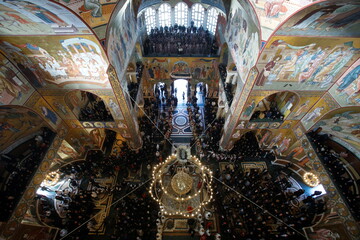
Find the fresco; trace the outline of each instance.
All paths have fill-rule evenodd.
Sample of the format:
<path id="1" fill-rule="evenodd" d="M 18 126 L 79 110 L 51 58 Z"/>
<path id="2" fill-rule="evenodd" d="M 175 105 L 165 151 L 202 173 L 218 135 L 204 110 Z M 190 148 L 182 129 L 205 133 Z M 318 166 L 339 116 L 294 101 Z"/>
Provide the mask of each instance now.
<path id="1" fill-rule="evenodd" d="M 119 106 L 117 101 L 116 101 L 115 97 L 108 97 L 102 96 L 103 101 L 104 101 L 111 112 L 112 115 L 114 119 L 124 119 L 124 117 Z"/>
<path id="2" fill-rule="evenodd" d="M 116 71 L 118 79 L 124 79 L 123 76 L 125 74 L 127 65 L 131 57 L 136 42 L 137 34 L 136 22 L 132 7 L 128 0 L 126 3 L 118 5 L 109 24 L 108 28 L 107 39 L 107 51 L 109 54 L 109 61 L 114 67 Z M 127 81 L 121 81 L 121 85 L 124 90 L 128 89 L 127 88 Z"/>
<path id="3" fill-rule="evenodd" d="M 259 24 L 255 13 L 251 5 L 246 1 L 241 1 L 241 3 L 237 0 L 233 0 L 231 3 L 231 8 L 228 19 L 228 24 L 225 31 L 225 37 L 227 41 L 230 51 L 232 55 L 241 79 L 243 81 L 245 80 L 252 66 L 253 67 L 257 60 L 260 48 L 260 41 L 261 43 Z"/>
<path id="4" fill-rule="evenodd" d="M 57 154 L 59 155 L 61 159 L 66 159 L 70 158 L 75 159 L 79 157 L 81 155 L 65 140 L 63 140 L 60 147 L 59 148 Z"/>
<path id="5" fill-rule="evenodd" d="M 191 75 L 192 80 L 199 81 L 205 81 L 203 80 L 213 81 L 217 79 L 218 73 L 216 70 L 218 67 L 217 63 L 216 58 L 181 58 L 180 62 L 178 58 L 144 58 L 144 68 L 142 78 L 144 86 L 148 85 L 152 80 L 161 81 L 170 80 L 172 76 L 178 78 L 182 75 L 186 77 L 190 77 Z"/>
<path id="6" fill-rule="evenodd" d="M 34 90 L 33 88 L 24 77 L 17 69 L 13 64 L 6 59 L 4 55 L 0 54 L 0 105 L 4 105 L 11 104 L 15 105 L 16 104 L 20 105 L 24 103 L 29 96 L 31 95 Z"/>
<path id="7" fill-rule="evenodd" d="M 54 111 L 63 119 L 74 119 L 76 118 L 73 114 L 71 110 L 67 105 L 64 99 L 64 96 L 43 96 L 43 97 L 51 106 Z"/>
<path id="8" fill-rule="evenodd" d="M 277 27 L 285 21 L 288 17 L 301 8 L 312 4 L 316 0 L 286 0 L 288 1 L 282 0 L 251 0 L 256 12 L 260 22 L 261 26 L 262 40 L 267 41 L 270 36 Z"/>
<path id="9" fill-rule="evenodd" d="M 360 59 L 358 59 L 342 76 L 331 88 L 329 91 L 332 95 L 337 101 L 343 107 L 351 105 L 360 105 Z"/>
<path id="10" fill-rule="evenodd" d="M 335 109 L 339 107 L 338 103 L 327 93 L 313 106 L 301 120 L 301 122 L 306 130 L 307 130 L 311 127 L 323 116 L 331 110 Z"/>
<path id="11" fill-rule="evenodd" d="M 68 93 L 67 93 L 65 97 L 65 100 L 66 104 L 70 110 L 71 110 L 77 120 L 79 116 L 81 108 L 85 107 L 87 105 L 88 101 L 88 99 L 85 91 L 72 91 Z"/>
<path id="12" fill-rule="evenodd" d="M 78 34 L 91 34 L 91 32 L 85 24 L 72 13 L 68 10 L 60 7 L 56 4 L 49 1 L 37 0 L 26 1 L 14 0 L 9 1 L 1 0 L 0 3 L 0 18 L 1 22 L 0 27 L 0 35 L 31 35 L 40 34 L 55 35 Z"/>
<path id="13" fill-rule="evenodd" d="M 301 96 L 299 101 L 296 105 L 295 108 L 292 109 L 290 114 L 288 115 L 287 120 L 298 120 L 302 118 L 308 111 L 319 99 L 323 94 L 324 93 L 320 91 L 316 92 L 314 91 L 312 92 L 301 92 L 300 96 Z"/>
<path id="14" fill-rule="evenodd" d="M 10 145 L 15 141 L 24 137 L 32 134 L 40 130 L 40 128 L 46 126 L 45 121 L 37 114 L 30 110 L 26 108 L 20 107 L 14 107 L 0 106 L 0 149 L 3 150 Z"/>
<path id="15" fill-rule="evenodd" d="M 43 98 L 40 98 L 35 104 L 33 107 L 34 110 L 44 118 L 49 125 L 55 129 L 57 129 L 62 120 L 61 119 L 57 114 Z"/>
<path id="16" fill-rule="evenodd" d="M 360 107 L 350 107 L 343 109 L 335 110 L 326 115 L 318 122 L 316 124 L 313 128 L 322 127 L 322 133 L 330 134 L 343 140 L 355 146 L 359 146 L 360 138 Z"/>
<path id="17" fill-rule="evenodd" d="M 114 9 L 118 0 L 80 0 L 76 1 L 66 0 L 55 0 L 59 3 L 71 9 L 83 19 L 95 32 L 99 39 L 105 38 L 107 24 Z"/>
<path id="18" fill-rule="evenodd" d="M 349 66 L 360 57 L 360 40 L 351 38 L 339 38 L 328 41 L 323 38 L 309 38 L 303 37 L 300 41 L 290 37 L 273 37 L 266 46 L 266 49 L 264 50 L 257 66 L 261 72 L 256 80 L 256 88 L 262 87 L 266 89 L 298 89 L 311 91 L 326 90 L 332 85 L 345 70 Z"/>
<path id="19" fill-rule="evenodd" d="M 37 88 L 103 88 L 110 88 L 106 71 L 108 66 L 105 54 L 101 47 L 98 45 L 97 40 L 94 36 L 83 35 L 77 37 L 55 36 L 48 36 L 45 40 L 43 36 L 13 37 L 2 37 L 0 41 L 0 49 L 7 53 L 12 60 L 17 63 L 18 68 L 26 75 L 31 84 Z"/>
<path id="20" fill-rule="evenodd" d="M 358 30 L 360 27 L 360 6 L 358 0 L 349 0 L 351 1 L 341 2 L 331 1 L 321 2 L 309 7 L 305 10 L 298 12 L 277 31 L 276 34 L 281 35 L 291 35 L 295 36 L 302 35 L 308 36 L 312 35 L 317 36 L 330 36 L 353 37 L 359 37 L 360 33 Z"/>
<path id="21" fill-rule="evenodd" d="M 94 148 L 95 144 L 92 139 L 87 129 L 73 129 L 66 135 L 66 140 L 78 154 L 82 156 L 87 153 L 86 152 L 86 151 Z"/>

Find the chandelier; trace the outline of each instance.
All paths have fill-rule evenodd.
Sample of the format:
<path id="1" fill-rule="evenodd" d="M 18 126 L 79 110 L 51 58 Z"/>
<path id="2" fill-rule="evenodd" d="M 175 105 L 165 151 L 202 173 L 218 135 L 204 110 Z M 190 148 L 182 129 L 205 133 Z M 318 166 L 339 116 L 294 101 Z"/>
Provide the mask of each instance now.
<path id="1" fill-rule="evenodd" d="M 305 174 L 304 172 L 303 179 L 304 181 L 308 186 L 313 187 L 314 187 L 320 184 L 320 180 L 319 179 L 314 173 L 310 172 L 306 172 Z"/>
<path id="2" fill-rule="evenodd" d="M 190 150 L 184 146 L 179 146 L 177 155 L 173 154 L 168 157 L 164 162 L 158 164 L 153 168 L 152 179 L 149 192 L 154 200 L 155 200 L 159 203 L 162 214 L 168 216 L 177 215 L 185 217 L 193 217 L 200 213 L 201 209 L 213 198 L 213 191 L 211 187 L 212 179 L 212 171 L 202 164 L 198 158 L 190 155 Z"/>

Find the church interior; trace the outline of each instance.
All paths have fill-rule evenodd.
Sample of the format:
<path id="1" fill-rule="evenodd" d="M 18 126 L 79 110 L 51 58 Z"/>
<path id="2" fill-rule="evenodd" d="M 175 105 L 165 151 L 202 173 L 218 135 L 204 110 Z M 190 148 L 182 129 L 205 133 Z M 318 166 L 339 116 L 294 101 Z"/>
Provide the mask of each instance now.
<path id="1" fill-rule="evenodd" d="M 353 0 L 102 0 L 0 0 L 0 240 L 183 240 L 187 239 L 214 240 L 277 240 L 281 239 L 300 240 L 360 240 L 360 1 Z"/>

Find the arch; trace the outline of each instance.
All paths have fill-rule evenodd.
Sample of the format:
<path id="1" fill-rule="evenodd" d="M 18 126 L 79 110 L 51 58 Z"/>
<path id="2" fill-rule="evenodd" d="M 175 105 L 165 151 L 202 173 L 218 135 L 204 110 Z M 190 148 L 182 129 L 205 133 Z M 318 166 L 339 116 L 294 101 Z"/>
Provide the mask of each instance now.
<path id="1" fill-rule="evenodd" d="M 187 26 L 188 24 L 188 16 L 189 8 L 187 4 L 183 2 L 180 2 L 176 4 L 174 9 L 175 11 L 175 24 L 177 24 L 181 26 Z"/>
<path id="2" fill-rule="evenodd" d="M 39 132 L 42 127 L 46 127 L 50 129 L 53 129 L 42 116 L 33 110 L 27 107 L 15 105 L 4 105 L 0 107 L 0 118 L 1 116 L 0 125 L 0 136 L 1 134 L 0 147 L 2 153 L 6 148 L 9 152 L 12 149 L 7 149 L 9 147 L 14 148 L 17 144 L 22 142 L 27 135 L 34 136 L 35 133 Z"/>
<path id="3" fill-rule="evenodd" d="M 251 116 L 250 121 L 268 121 L 283 122 L 296 107 L 297 104 L 299 103 L 300 97 L 298 93 L 290 91 L 281 91 L 269 95 L 261 99 L 257 104 Z"/>
<path id="4" fill-rule="evenodd" d="M 99 96 L 93 93 L 88 91 L 78 90 L 68 91 L 64 96 L 64 101 L 68 107 L 79 121 L 103 121 L 105 122 L 110 121 L 114 121 L 113 114 L 116 116 L 118 112 L 114 112 L 114 108 L 111 108 L 114 113 L 111 112 L 105 101 Z M 94 104 L 98 105 L 96 108 Z M 98 115 L 101 114 L 101 116 Z"/>
<path id="5" fill-rule="evenodd" d="M 191 14 L 192 23 L 195 27 L 199 27 L 203 25 L 204 21 L 204 13 L 205 9 L 204 8 L 201 4 L 197 3 L 192 6 L 191 10 L 192 16 Z"/>
<path id="6" fill-rule="evenodd" d="M 352 144 L 360 142 L 360 131 L 358 127 L 360 120 L 360 106 L 354 107 L 345 107 L 334 109 L 328 112 L 317 121 L 314 126 L 310 128 L 309 132 L 314 130 L 321 127 L 321 132 L 326 133 L 341 139 Z"/>
<path id="7" fill-rule="evenodd" d="M 159 25 L 160 27 L 171 26 L 171 5 L 167 3 L 162 3 L 164 4 L 161 4 L 158 10 L 159 21 Z"/>

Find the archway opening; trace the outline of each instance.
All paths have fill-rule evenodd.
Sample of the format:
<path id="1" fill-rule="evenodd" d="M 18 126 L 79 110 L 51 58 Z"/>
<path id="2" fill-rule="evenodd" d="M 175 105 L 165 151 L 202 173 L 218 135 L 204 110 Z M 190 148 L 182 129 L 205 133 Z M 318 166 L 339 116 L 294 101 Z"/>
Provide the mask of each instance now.
<path id="1" fill-rule="evenodd" d="M 299 96 L 292 92 L 284 91 L 286 92 L 280 92 L 272 94 L 261 100 L 256 107 L 251 117 L 250 121 L 256 121 L 260 122 L 264 121 L 277 122 L 283 122 L 284 120 L 291 112 L 295 107 L 299 101 Z"/>
<path id="2" fill-rule="evenodd" d="M 179 79 L 174 81 L 174 96 L 178 99 L 178 103 L 186 103 L 187 101 L 188 94 L 188 90 L 189 84 L 188 86 L 188 81 L 183 79 Z"/>
<path id="3" fill-rule="evenodd" d="M 94 94 L 90 92 L 76 90 L 76 91 L 69 92 L 65 98 L 65 102 L 79 121 L 114 121 L 114 120 L 109 109 L 101 98 Z"/>
<path id="4" fill-rule="evenodd" d="M 38 114 L 27 108 L 18 106 L 0 106 L 0 128 L 0 148 L 1 152 L 0 161 L 0 174 L 1 178 L 0 185 L 0 194 L 1 192 L 0 204 L 2 207 L 0 211 L 0 221 L 8 221 L 26 189 L 26 188 L 53 141 L 55 134 L 49 127 L 47 123 Z"/>

